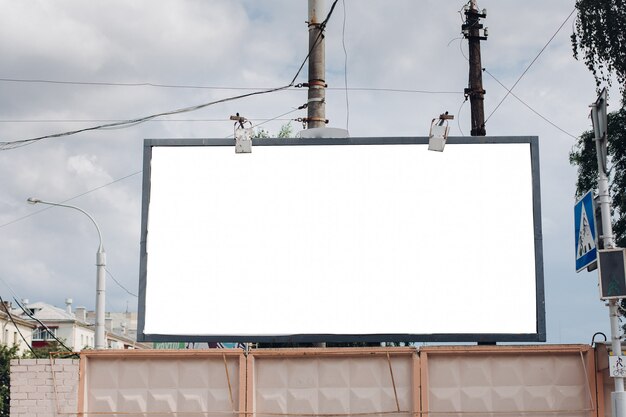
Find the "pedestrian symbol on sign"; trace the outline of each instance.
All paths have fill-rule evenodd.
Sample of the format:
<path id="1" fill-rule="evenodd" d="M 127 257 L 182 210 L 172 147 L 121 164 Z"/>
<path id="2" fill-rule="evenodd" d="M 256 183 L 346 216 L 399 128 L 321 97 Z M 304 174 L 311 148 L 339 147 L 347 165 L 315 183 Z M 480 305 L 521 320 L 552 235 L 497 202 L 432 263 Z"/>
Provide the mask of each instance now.
<path id="1" fill-rule="evenodd" d="M 574 208 L 575 242 L 575 252 L 576 270 L 579 272 L 597 260 L 597 242 L 596 244 L 597 235 L 593 198 L 592 192 L 589 191 L 577 202 Z"/>
<path id="2" fill-rule="evenodd" d="M 579 229 L 578 244 L 578 252 L 577 257 L 580 258 L 590 252 L 596 248 L 595 242 L 592 234 L 591 229 L 586 211 L 584 205 L 582 207 L 580 225 Z"/>

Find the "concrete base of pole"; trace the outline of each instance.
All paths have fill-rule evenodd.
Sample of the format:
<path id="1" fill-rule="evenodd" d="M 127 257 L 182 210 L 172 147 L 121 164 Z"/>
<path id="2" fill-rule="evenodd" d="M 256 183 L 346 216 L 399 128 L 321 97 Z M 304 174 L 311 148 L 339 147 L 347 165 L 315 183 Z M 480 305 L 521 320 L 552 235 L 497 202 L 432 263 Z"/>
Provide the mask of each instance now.
<path id="1" fill-rule="evenodd" d="M 626 416 L 626 392 L 611 392 L 612 413 L 612 417 L 622 417 Z"/>

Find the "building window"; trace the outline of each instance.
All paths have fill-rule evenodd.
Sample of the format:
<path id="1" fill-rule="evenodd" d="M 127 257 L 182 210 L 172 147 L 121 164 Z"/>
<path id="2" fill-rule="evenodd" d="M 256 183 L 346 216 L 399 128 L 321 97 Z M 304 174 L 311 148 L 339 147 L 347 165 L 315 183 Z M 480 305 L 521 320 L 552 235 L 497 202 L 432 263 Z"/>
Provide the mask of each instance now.
<path id="1" fill-rule="evenodd" d="M 57 329 L 56 327 L 52 327 L 47 329 L 42 327 L 33 330 L 33 338 L 31 338 L 35 341 L 42 341 L 53 340 L 57 335 Z"/>

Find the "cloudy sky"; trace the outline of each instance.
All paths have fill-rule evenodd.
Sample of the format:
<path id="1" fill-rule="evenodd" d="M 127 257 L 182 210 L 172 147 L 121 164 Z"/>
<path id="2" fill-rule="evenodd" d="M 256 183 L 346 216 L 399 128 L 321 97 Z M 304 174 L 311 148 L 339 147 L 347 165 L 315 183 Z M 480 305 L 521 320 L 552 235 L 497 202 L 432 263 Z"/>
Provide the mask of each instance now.
<path id="1" fill-rule="evenodd" d="M 307 0 L 81 1 L 64 0 L 23 2 L 2 0 L 0 20 L 0 141 L 21 140 L 145 116 L 289 83 L 307 54 Z M 239 112 L 273 133 L 290 120 L 307 115 L 296 108 L 306 102 L 306 90 L 295 88 L 226 103 L 121 129 L 107 129 L 42 140 L 20 148 L 0 151 L 0 293 L 4 299 L 23 298 L 62 306 L 68 296 L 78 305 L 94 308 L 96 234 L 88 220 L 78 212 L 28 205 L 25 199 L 32 196 L 51 201 L 68 201 L 92 213 L 103 231 L 110 273 L 121 285 L 107 278 L 107 311 L 136 310 L 139 267 L 142 149 L 143 138 L 223 138 L 233 133 L 229 115 Z M 537 135 L 540 143 L 547 328 L 549 343 L 589 343 L 595 331 L 608 332 L 608 310 L 599 299 L 596 273 L 576 273 L 574 267 L 573 205 L 576 173 L 567 160 L 576 136 L 591 128 L 588 105 L 596 99 L 595 83 L 585 66 L 572 58 L 570 39 L 574 15 L 567 22 L 513 91 L 527 106 L 511 96 L 491 115 L 507 91 L 498 82 L 511 87 L 572 11 L 574 0 L 537 1 L 481 0 L 478 7 L 488 9 L 489 40 L 483 43 L 484 86 L 488 136 Z M 469 135 L 469 102 L 464 104 L 463 90 L 467 85 L 466 42 L 459 40 L 463 1 L 401 0 L 340 0 L 327 28 L 327 115 L 331 126 L 349 129 L 351 136 L 427 136 L 431 119 L 445 110 L 456 116 L 450 130 L 453 136 Z M 295 81 L 306 82 L 306 69 Z M 615 91 L 611 100 L 616 108 L 619 97 Z M 543 120 L 537 113 L 550 120 L 560 130 Z M 302 124 L 292 121 L 295 132 Z"/>

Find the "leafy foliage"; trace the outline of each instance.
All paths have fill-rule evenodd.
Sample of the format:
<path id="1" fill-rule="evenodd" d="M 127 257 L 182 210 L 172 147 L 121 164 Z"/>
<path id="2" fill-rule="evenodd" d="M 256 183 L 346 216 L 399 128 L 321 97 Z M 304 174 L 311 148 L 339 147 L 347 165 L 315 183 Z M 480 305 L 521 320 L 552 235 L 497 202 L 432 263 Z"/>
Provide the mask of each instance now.
<path id="1" fill-rule="evenodd" d="M 619 247 L 626 247 L 626 106 L 619 110 L 608 114 L 608 146 L 607 150 L 610 161 L 610 169 L 609 178 L 612 201 L 613 219 L 613 231 L 616 238 L 616 242 Z M 597 188 L 597 166 L 596 151 L 593 131 L 587 131 L 580 136 L 569 156 L 569 160 L 571 164 L 578 167 L 578 179 L 576 185 L 576 195 L 581 196 L 590 189 Z"/>
<path id="2" fill-rule="evenodd" d="M 626 105 L 626 0 L 577 0 L 575 6 L 578 12 L 575 24 L 575 30 L 571 37 L 574 56 L 577 60 L 581 54 L 583 61 L 594 76 L 598 87 L 604 82 L 611 86 L 611 74 L 615 75 L 620 85 L 620 90 L 622 94 L 622 100 Z"/>
<path id="3" fill-rule="evenodd" d="M 76 355 L 72 352 L 70 352 L 65 348 L 57 341 L 49 341 L 45 346 L 32 348 L 32 351 L 26 352 L 23 356 L 24 358 L 33 359 L 48 359 L 51 353 L 56 353 L 55 357 L 61 358 Z M 60 354 L 60 352 L 66 352 L 67 350 L 67 355 Z"/>
<path id="4" fill-rule="evenodd" d="M 10 363 L 11 359 L 18 358 L 18 346 L 16 345 L 9 347 L 5 345 L 0 345 L 0 417 L 9 417 L 10 413 Z"/>
<path id="5" fill-rule="evenodd" d="M 293 128 L 290 121 L 282 126 L 276 136 L 272 136 L 269 131 L 262 129 L 257 129 L 254 133 L 253 138 L 269 138 L 273 137 L 282 138 L 288 138 L 292 137 L 293 133 Z"/>

